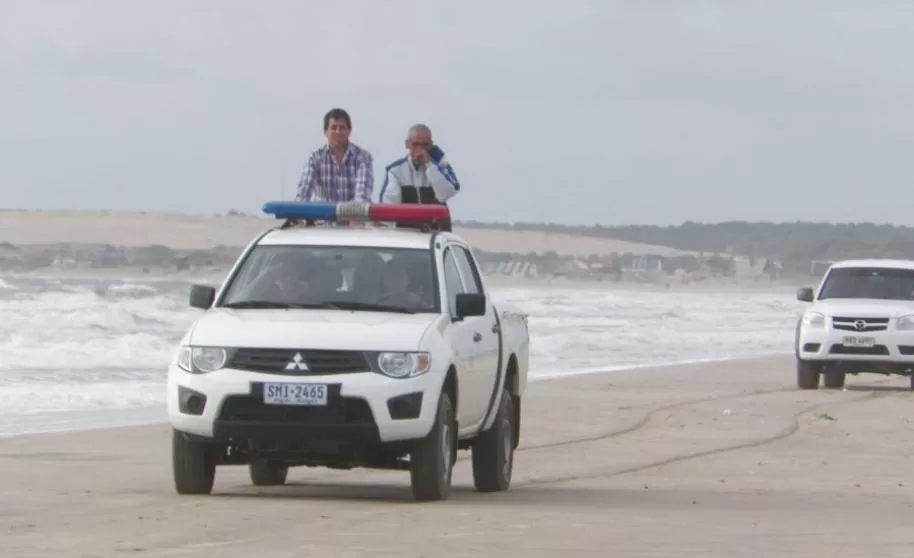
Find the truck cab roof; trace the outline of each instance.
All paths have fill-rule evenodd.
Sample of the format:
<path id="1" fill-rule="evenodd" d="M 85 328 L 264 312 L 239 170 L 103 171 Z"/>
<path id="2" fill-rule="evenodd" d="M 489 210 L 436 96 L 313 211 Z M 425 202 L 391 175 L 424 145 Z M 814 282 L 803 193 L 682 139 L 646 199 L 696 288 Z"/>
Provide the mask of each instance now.
<path id="1" fill-rule="evenodd" d="M 865 259 L 848 260 L 835 262 L 830 266 L 835 269 L 844 268 L 880 268 L 891 269 L 914 270 L 914 260 L 908 260 L 881 258 L 871 258 Z"/>
<path id="2" fill-rule="evenodd" d="M 257 241 L 257 245 L 276 245 L 347 246 L 428 249 L 434 236 L 464 243 L 456 234 L 445 232 L 428 232 L 406 229 L 398 229 L 387 227 L 355 228 L 338 227 L 304 227 L 296 228 L 275 229 L 267 232 Z"/>

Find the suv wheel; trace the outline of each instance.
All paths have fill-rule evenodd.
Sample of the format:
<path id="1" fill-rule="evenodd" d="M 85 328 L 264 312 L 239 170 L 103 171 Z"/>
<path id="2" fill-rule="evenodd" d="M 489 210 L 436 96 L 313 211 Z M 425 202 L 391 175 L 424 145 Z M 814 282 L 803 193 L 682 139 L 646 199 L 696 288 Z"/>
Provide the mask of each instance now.
<path id="1" fill-rule="evenodd" d="M 820 375 L 822 371 L 822 366 L 818 363 L 802 360 L 797 358 L 797 386 L 801 389 L 818 389 L 820 380 Z"/>

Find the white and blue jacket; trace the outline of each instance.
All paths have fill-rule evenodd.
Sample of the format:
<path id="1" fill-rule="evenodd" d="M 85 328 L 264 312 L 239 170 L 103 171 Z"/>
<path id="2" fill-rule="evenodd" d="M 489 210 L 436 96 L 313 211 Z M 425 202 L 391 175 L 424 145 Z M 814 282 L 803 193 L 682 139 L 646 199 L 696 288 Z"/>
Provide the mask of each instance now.
<path id="1" fill-rule="evenodd" d="M 460 184 L 452 167 L 446 160 L 443 151 L 437 146 L 433 146 L 429 153 L 431 160 L 423 169 L 408 156 L 396 160 L 386 167 L 384 181 L 379 194 L 379 203 L 429 203 L 444 204 L 460 191 Z"/>

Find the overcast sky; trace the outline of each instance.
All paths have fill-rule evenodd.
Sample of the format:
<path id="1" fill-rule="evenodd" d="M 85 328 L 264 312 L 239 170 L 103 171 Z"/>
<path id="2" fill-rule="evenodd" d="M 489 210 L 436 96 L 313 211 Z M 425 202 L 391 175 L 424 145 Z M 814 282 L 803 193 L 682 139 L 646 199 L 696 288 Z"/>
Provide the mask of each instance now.
<path id="1" fill-rule="evenodd" d="M 427 122 L 457 171 L 464 188 L 451 206 L 457 219 L 664 224 L 735 219 L 914 222 L 914 0 L 763 0 L 629 0 L 464 0 L 444 3 L 431 0 L 261 0 L 0 0 L 0 207 L 258 212 L 263 201 L 291 196 L 308 153 L 322 144 L 321 118 L 330 107 L 343 106 L 354 116 L 353 141 L 375 154 L 377 196 L 384 165 L 402 154 L 406 128 L 414 122 Z"/>

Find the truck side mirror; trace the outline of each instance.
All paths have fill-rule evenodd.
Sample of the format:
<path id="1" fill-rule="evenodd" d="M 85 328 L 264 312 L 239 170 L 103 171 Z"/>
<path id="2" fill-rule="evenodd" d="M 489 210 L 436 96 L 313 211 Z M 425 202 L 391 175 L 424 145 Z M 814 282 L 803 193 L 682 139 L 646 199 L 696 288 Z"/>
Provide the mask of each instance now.
<path id="1" fill-rule="evenodd" d="M 484 316 L 486 312 L 486 295 L 479 293 L 458 293 L 456 296 L 456 318 L 461 319 L 473 316 Z"/>
<path id="2" fill-rule="evenodd" d="M 812 302 L 814 299 L 814 294 L 813 289 L 808 287 L 798 289 L 796 296 L 797 300 L 805 302 Z"/>
<path id="3" fill-rule="evenodd" d="M 189 299 L 189 305 L 194 308 L 204 309 L 205 310 L 210 308 L 214 302 L 215 294 L 215 288 L 210 286 L 193 284 L 191 287 Z"/>

